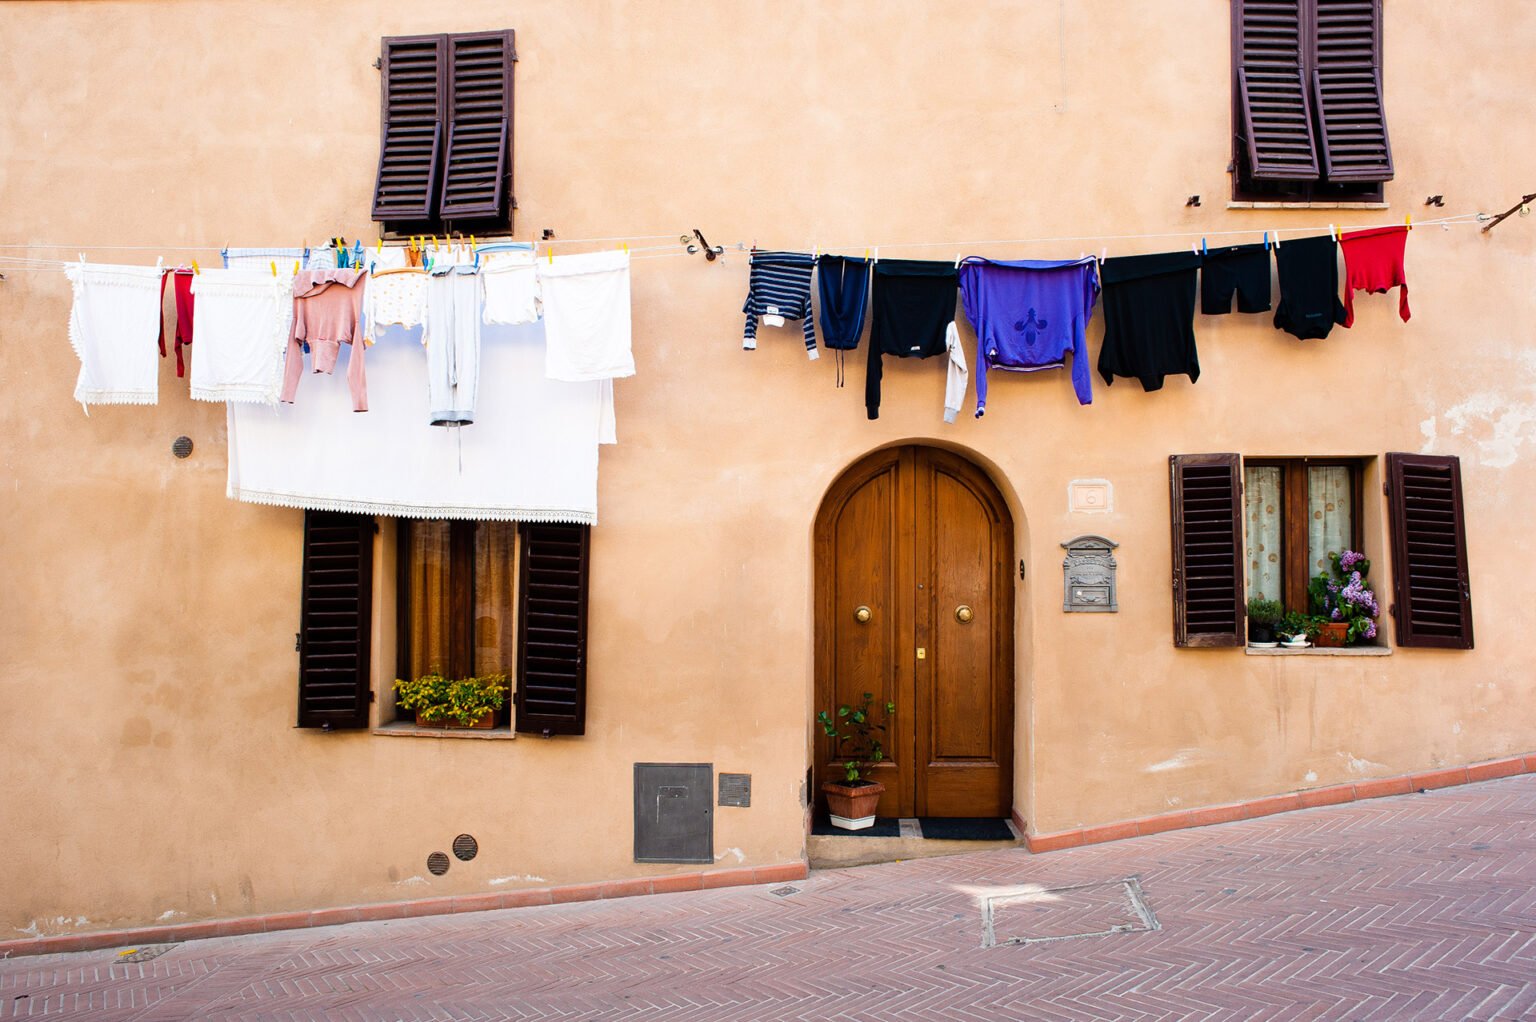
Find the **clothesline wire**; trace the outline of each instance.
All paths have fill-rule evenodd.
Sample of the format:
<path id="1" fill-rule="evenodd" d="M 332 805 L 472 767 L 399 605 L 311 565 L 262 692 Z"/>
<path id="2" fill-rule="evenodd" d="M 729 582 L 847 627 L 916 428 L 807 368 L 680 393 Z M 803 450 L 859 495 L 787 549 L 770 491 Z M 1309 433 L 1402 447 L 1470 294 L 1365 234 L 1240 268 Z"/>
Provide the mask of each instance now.
<path id="1" fill-rule="evenodd" d="M 805 252 L 815 249 L 825 253 L 882 249 L 900 249 L 942 247 L 958 248 L 987 246 L 1077 242 L 1105 242 L 1150 239 L 1224 237 L 1242 235 L 1260 236 L 1266 232 L 1278 236 L 1282 245 L 1286 238 L 1326 233 L 1331 229 L 1339 232 L 1363 230 L 1404 225 L 1400 223 L 1344 224 L 1274 227 L 1259 226 L 1229 230 L 1187 230 L 1183 231 L 1108 235 L 910 242 L 888 242 L 826 245 L 814 243 L 803 246 Z M 1461 226 L 1481 223 L 1486 214 L 1481 211 L 1412 222 L 1414 228 Z M 734 248 L 750 251 L 752 245 L 746 241 L 734 243 Z M 769 246 L 758 245 L 761 251 Z"/>
<path id="2" fill-rule="evenodd" d="M 201 245 L 95 245 L 35 243 L 0 244 L 0 249 L 20 249 L 94 251 L 157 251 L 180 252 L 219 252 L 238 246 L 220 245 L 215 246 Z M 617 236 L 599 238 L 524 240 L 496 237 L 476 238 L 477 242 L 484 244 L 520 243 L 542 246 L 592 243 L 671 240 L 680 246 L 682 236 L 692 236 L 686 230 L 666 234 Z M 467 243 L 468 235 L 461 239 L 440 235 L 440 240 L 454 244 Z M 390 242 L 385 247 L 403 247 L 404 242 Z M 377 239 L 373 245 L 364 240 L 364 250 L 376 247 Z M 291 248 L 304 246 L 283 245 L 265 247 L 278 248 Z M 429 233 L 417 237 L 432 237 Z M 309 247 L 327 247 L 323 244 Z"/>
<path id="3" fill-rule="evenodd" d="M 1085 235 L 1000 239 L 958 240 L 805 246 L 822 252 L 946 247 L 955 248 L 1064 243 L 1098 243 L 1155 239 L 1228 237 L 1269 233 L 1277 235 L 1282 246 L 1286 237 L 1306 236 L 1331 231 L 1344 232 L 1399 225 L 1378 223 L 1292 226 L 1281 229 L 1259 227 L 1225 230 L 1194 230 L 1104 235 Z M 94 251 L 221 252 L 224 247 L 94 246 L 52 244 L 6 244 L 1 249 L 28 249 Z M 11 256 L 0 254 L 0 267 L 13 270 L 59 269 L 73 261 L 32 256 Z M 678 238 L 681 245 L 680 234 L 577 239 L 556 239 L 534 242 L 535 248 L 557 244 L 593 244 Z M 1422 228 L 1476 225 L 1485 221 L 1488 215 L 1479 211 L 1417 221 L 1413 226 Z M 660 253 L 653 255 L 637 255 L 637 259 L 689 255 L 682 247 L 673 252 L 674 245 L 654 245 L 628 248 L 631 253 Z M 726 246 L 726 250 L 750 251 L 751 246 L 745 241 Z"/>

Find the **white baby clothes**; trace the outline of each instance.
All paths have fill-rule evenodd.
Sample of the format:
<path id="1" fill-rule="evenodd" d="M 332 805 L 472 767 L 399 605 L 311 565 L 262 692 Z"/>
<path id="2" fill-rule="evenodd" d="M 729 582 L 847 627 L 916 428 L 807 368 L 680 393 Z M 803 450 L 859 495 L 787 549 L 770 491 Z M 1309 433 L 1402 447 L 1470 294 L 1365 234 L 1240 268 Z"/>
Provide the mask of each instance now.
<path id="1" fill-rule="evenodd" d="M 162 272 L 159 266 L 100 265 L 80 263 L 67 265 L 64 272 L 72 284 L 73 300 L 69 323 L 70 344 L 82 363 L 73 398 L 82 404 L 156 404 L 158 395 L 159 341 L 162 305 Z"/>
<path id="2" fill-rule="evenodd" d="M 281 389 L 284 353 L 291 324 L 293 277 L 284 271 L 275 276 L 267 269 L 207 269 L 193 278 L 191 289 L 196 298 L 197 345 L 192 354 L 190 397 L 202 401 L 276 403 Z"/>
<path id="3" fill-rule="evenodd" d="M 426 348 L 428 374 L 429 420 L 432 425 L 447 426 L 473 424 L 479 370 L 481 335 L 480 281 L 472 265 L 448 265 L 434 270 L 428 281 L 423 343 Z"/>
<path id="4" fill-rule="evenodd" d="M 944 419 L 945 423 L 953 423 L 964 400 L 968 385 L 969 375 L 968 368 L 955 323 L 951 322 L 946 329 L 946 346 L 949 357 L 949 363 L 947 368 Z"/>
<path id="5" fill-rule="evenodd" d="M 374 271 L 367 281 L 364 300 L 367 341 L 376 340 L 378 328 L 389 325 L 413 327 L 423 324 L 426 311 L 428 275 L 424 270 L 411 268 Z"/>
<path id="6" fill-rule="evenodd" d="M 483 319 L 486 324 L 516 325 L 533 322 L 539 318 L 538 281 L 533 252 L 528 249 L 488 252 L 481 255 L 481 271 L 484 295 Z"/>
<path id="7" fill-rule="evenodd" d="M 584 381 L 633 376 L 635 372 L 631 339 L 630 262 L 628 251 L 612 251 L 561 256 L 536 262 L 546 331 L 546 374 L 550 379 Z"/>

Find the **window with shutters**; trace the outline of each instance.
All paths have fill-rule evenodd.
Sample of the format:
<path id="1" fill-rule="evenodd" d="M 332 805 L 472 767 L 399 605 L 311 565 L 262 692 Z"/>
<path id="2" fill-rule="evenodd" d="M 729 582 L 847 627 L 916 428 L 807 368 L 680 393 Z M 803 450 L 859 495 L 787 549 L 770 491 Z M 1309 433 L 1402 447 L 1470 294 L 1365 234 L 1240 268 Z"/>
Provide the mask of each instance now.
<path id="1" fill-rule="evenodd" d="M 1394 176 L 1382 91 L 1382 0 L 1232 0 L 1233 196 L 1236 200 L 1307 201 L 1382 201 L 1384 183 Z"/>
<path id="2" fill-rule="evenodd" d="M 1330 554 L 1359 548 L 1362 463 L 1354 459 L 1243 459 L 1244 570 L 1247 597 L 1281 601 L 1287 609 L 1308 614 L 1308 583 L 1311 577 L 1328 571 Z"/>
<path id="3" fill-rule="evenodd" d="M 372 215 L 387 234 L 491 233 L 510 229 L 514 202 L 511 191 L 514 33 L 508 30 L 465 34 L 389 37 L 383 38 L 381 59 L 381 139 Z"/>
<path id="4" fill-rule="evenodd" d="M 515 703 L 497 714 L 496 727 L 542 734 L 582 734 L 584 730 L 588 527 L 576 525 L 432 520 L 398 522 L 398 673 L 413 679 L 433 670 L 453 678 L 500 673 L 514 680 Z"/>

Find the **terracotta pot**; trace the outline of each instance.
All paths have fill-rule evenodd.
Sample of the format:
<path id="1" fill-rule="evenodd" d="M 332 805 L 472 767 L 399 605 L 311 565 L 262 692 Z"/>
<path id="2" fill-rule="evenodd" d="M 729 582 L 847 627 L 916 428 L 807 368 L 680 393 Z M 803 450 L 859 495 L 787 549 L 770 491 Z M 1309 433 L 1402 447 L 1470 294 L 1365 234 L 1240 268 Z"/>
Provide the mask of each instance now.
<path id="1" fill-rule="evenodd" d="M 823 783 L 822 790 L 826 797 L 832 824 L 843 829 L 855 830 L 868 828 L 874 824 L 877 805 L 881 796 L 886 790 L 884 785 L 877 782 L 870 782 L 857 786 L 828 781 Z"/>
<path id="2" fill-rule="evenodd" d="M 448 717 L 441 720 L 431 721 L 424 719 L 420 710 L 416 710 L 415 724 L 420 727 L 451 729 L 491 729 L 494 725 L 495 711 L 488 711 L 480 718 L 468 725 L 461 723 L 457 717 Z"/>
<path id="3" fill-rule="evenodd" d="M 1316 645 L 1320 647 L 1345 647 L 1349 625 L 1345 622 L 1330 622 L 1323 625 L 1316 640 Z"/>

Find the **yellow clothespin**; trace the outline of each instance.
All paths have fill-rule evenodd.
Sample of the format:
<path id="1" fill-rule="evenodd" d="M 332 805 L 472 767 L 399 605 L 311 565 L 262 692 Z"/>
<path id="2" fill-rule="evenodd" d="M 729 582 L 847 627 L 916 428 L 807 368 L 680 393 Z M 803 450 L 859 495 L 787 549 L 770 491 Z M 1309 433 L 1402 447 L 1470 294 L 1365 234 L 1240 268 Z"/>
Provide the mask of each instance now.
<path id="1" fill-rule="evenodd" d="M 432 243 L 432 247 L 434 252 L 439 248 L 437 238 L 434 233 L 431 237 Z"/>
<path id="2" fill-rule="evenodd" d="M 277 273 L 275 259 L 270 264 L 272 274 L 276 279 Z"/>
<path id="3" fill-rule="evenodd" d="M 1408 230 L 1412 230 L 1412 219 L 1411 213 L 1406 216 L 1405 221 L 1405 226 Z"/>
<path id="4" fill-rule="evenodd" d="M 553 260 L 554 254 L 552 248 L 546 248 L 549 264 L 553 266 Z"/>
<path id="5" fill-rule="evenodd" d="M 470 236 L 471 254 L 475 253 L 477 250 L 477 242 L 475 237 L 472 233 Z"/>
<path id="6" fill-rule="evenodd" d="M 870 248 L 866 247 L 864 251 L 864 257 L 866 261 L 870 259 Z"/>
<path id="7" fill-rule="evenodd" d="M 295 260 L 293 270 L 293 275 L 297 276 L 300 270 L 300 262 L 297 260 Z"/>
<path id="8" fill-rule="evenodd" d="M 380 237 L 377 242 L 376 253 L 382 253 L 382 238 Z"/>
<path id="9" fill-rule="evenodd" d="M 200 274 L 200 268 L 197 260 L 194 258 L 192 261 L 192 267 L 195 274 Z"/>
<path id="10" fill-rule="evenodd" d="M 622 242 L 621 247 L 622 251 L 626 254 L 628 254 L 628 247 L 627 242 Z"/>

